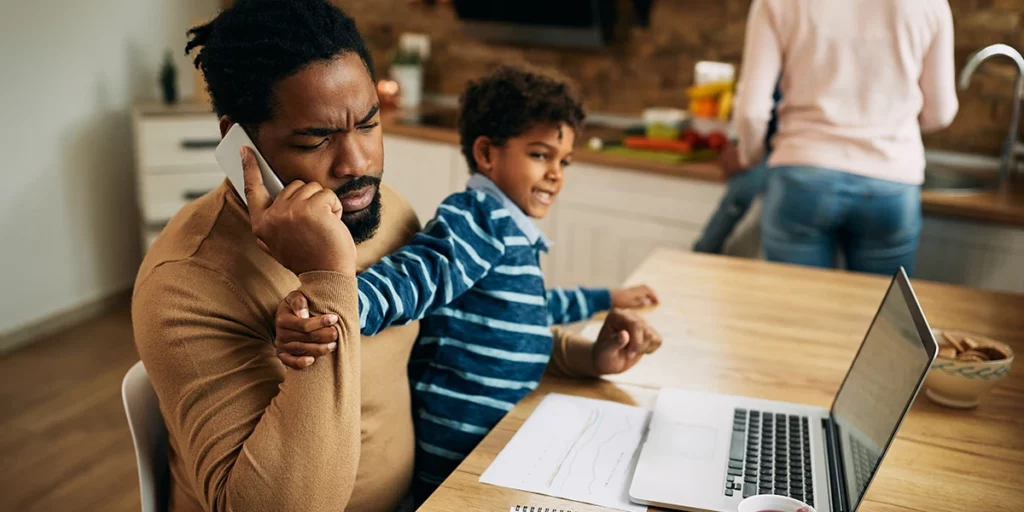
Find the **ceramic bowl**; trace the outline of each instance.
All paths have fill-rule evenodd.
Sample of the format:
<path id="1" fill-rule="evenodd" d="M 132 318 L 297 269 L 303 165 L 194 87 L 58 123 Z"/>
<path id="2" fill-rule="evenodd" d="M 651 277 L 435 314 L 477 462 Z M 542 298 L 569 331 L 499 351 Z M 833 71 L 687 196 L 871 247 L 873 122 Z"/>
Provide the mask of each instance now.
<path id="1" fill-rule="evenodd" d="M 977 340 L 1004 348 L 1009 357 L 1004 359 L 978 362 L 954 360 L 940 355 L 933 364 L 925 382 L 925 395 L 934 402 L 947 407 L 958 408 L 972 408 L 977 406 L 986 393 L 1008 375 L 1014 358 L 1013 350 L 1006 344 L 981 336 L 952 330 L 947 332 L 952 335 L 966 335 Z M 943 331 L 936 328 L 933 332 L 940 347 L 947 344 L 942 335 Z"/>

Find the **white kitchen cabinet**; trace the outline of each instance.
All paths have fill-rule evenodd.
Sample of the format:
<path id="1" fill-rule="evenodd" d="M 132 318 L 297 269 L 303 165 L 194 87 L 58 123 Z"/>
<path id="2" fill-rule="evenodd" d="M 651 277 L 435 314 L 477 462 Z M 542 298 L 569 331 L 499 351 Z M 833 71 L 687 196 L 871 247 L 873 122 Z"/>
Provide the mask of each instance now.
<path id="1" fill-rule="evenodd" d="M 221 138 L 217 119 L 208 106 L 186 103 L 169 106 L 156 103 L 146 103 L 136 106 L 133 115 L 136 162 L 137 198 L 141 222 L 139 226 L 144 253 L 150 247 L 168 221 L 185 205 L 220 185 L 225 177 L 214 157 L 214 151 Z"/>
<path id="2" fill-rule="evenodd" d="M 449 146 L 452 152 L 451 159 L 451 167 L 452 171 L 450 177 L 450 188 L 451 192 L 455 192 L 465 190 L 465 185 L 470 177 L 470 173 L 468 165 L 458 146 Z"/>
<path id="3" fill-rule="evenodd" d="M 568 286 L 575 285 L 602 287 L 618 287 L 656 248 L 671 247 L 688 250 L 701 231 L 685 222 L 668 223 L 640 215 L 632 215 L 563 203 L 558 210 L 555 225 L 555 235 L 556 245 L 552 251 L 554 269 L 549 277 L 550 285 Z"/>
<path id="4" fill-rule="evenodd" d="M 1024 293 L 1024 230 L 1013 227 L 938 217 L 925 216 L 916 260 L 914 277 L 918 278 L 995 290 Z"/>
<path id="5" fill-rule="evenodd" d="M 550 253 L 542 256 L 541 265 L 550 286 L 618 286 L 646 256 L 659 247 L 690 249 L 725 190 L 724 184 L 588 164 L 577 163 L 567 170 L 565 186 L 546 219 L 536 220 L 537 225 L 555 243 Z M 385 181 L 406 197 L 424 223 L 432 217 L 438 204 L 449 194 L 463 190 L 470 173 L 457 146 L 388 135 L 385 139 L 386 168 Z M 729 244 L 731 254 L 757 254 L 758 241 L 750 241 L 751 235 L 757 236 L 755 215 L 748 216 Z"/>
<path id="6" fill-rule="evenodd" d="M 217 165 L 203 167 L 199 166 L 192 170 L 183 169 L 175 173 L 153 173 L 141 176 L 139 187 L 140 208 L 145 230 L 146 226 L 162 228 L 180 209 L 193 200 L 218 187 L 225 180 L 225 175 Z"/>
<path id="7" fill-rule="evenodd" d="M 447 144 L 423 141 L 405 137 L 385 135 L 384 140 L 385 162 L 384 182 L 397 191 L 407 199 L 423 225 L 433 217 L 438 206 L 445 198 L 457 189 L 453 188 L 457 180 L 452 176 L 458 172 L 453 159 L 457 154 L 455 147 Z"/>
<path id="8" fill-rule="evenodd" d="M 137 137 L 139 165 L 145 169 L 150 169 L 152 173 L 173 173 L 175 169 L 215 164 L 213 157 L 214 149 L 221 139 L 218 120 L 214 114 L 207 112 L 202 113 L 182 112 L 175 115 L 156 115 L 140 109 Z"/>
<path id="9" fill-rule="evenodd" d="M 656 248 L 666 247 L 688 250 L 700 234 L 707 219 L 716 207 L 725 189 L 723 184 L 671 176 L 664 176 L 589 164 L 576 164 L 567 171 L 565 184 L 552 217 L 555 246 L 552 251 L 553 269 L 550 279 L 556 285 L 617 286 Z"/>
<path id="10" fill-rule="evenodd" d="M 588 164 L 576 163 L 566 171 L 566 182 L 559 197 L 546 218 L 534 221 L 554 243 L 550 253 L 543 256 L 541 262 L 548 286 L 618 286 L 657 247 L 670 247 L 688 250 L 700 234 L 707 219 L 716 207 L 725 189 L 723 184 L 670 176 L 662 176 L 630 170 Z M 452 191 L 462 190 L 468 175 L 468 168 L 458 148 L 451 146 L 454 154 Z M 737 230 L 737 235 L 730 241 L 731 253 L 756 251 L 749 242 L 743 243 L 756 220 L 747 220 Z"/>

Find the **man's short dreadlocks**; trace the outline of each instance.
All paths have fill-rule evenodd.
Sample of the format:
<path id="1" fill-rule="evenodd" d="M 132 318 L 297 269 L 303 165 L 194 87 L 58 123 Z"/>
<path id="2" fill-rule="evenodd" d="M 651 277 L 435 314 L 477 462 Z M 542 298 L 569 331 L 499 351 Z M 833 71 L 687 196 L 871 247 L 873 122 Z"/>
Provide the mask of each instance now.
<path id="1" fill-rule="evenodd" d="M 277 82 L 294 74 L 313 62 L 328 60 L 350 52 L 358 53 L 373 78 L 374 73 L 371 55 L 355 25 L 355 21 L 327 0 L 239 0 L 230 8 L 225 10 L 209 23 L 192 28 L 188 33 L 190 37 L 185 49 L 186 55 L 200 47 L 194 59 L 195 66 L 202 69 L 216 113 L 244 125 L 257 125 L 271 118 L 273 102 L 273 87 Z"/>

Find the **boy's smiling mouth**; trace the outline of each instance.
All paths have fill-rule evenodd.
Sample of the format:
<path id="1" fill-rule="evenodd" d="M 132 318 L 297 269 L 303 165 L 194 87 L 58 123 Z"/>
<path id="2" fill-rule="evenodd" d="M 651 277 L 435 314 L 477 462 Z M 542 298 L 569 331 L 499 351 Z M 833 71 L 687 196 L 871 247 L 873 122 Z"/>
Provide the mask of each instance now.
<path id="1" fill-rule="evenodd" d="M 533 188 L 532 193 L 533 197 L 539 202 L 545 205 L 551 205 L 553 201 L 556 194 L 553 192 L 545 190 L 538 188 Z"/>

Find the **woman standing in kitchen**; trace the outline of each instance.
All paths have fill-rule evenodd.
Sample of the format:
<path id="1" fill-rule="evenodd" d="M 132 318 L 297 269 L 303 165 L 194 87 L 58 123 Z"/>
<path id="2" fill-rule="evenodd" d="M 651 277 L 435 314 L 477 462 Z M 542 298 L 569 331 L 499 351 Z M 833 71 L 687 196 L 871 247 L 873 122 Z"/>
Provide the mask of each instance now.
<path id="1" fill-rule="evenodd" d="M 955 85 L 952 17 L 947 0 L 754 0 L 749 14 L 741 73 L 734 114 L 741 163 L 748 168 L 762 159 L 764 138 L 773 107 L 772 92 L 778 80 L 782 98 L 777 113 L 779 123 L 768 162 L 769 174 L 762 215 L 763 247 L 768 260 L 822 267 L 835 267 L 836 253 L 841 251 L 850 270 L 893 275 L 901 265 L 911 273 L 921 227 L 920 186 L 923 182 L 925 163 L 921 132 L 942 129 L 951 123 L 958 109 Z"/>

